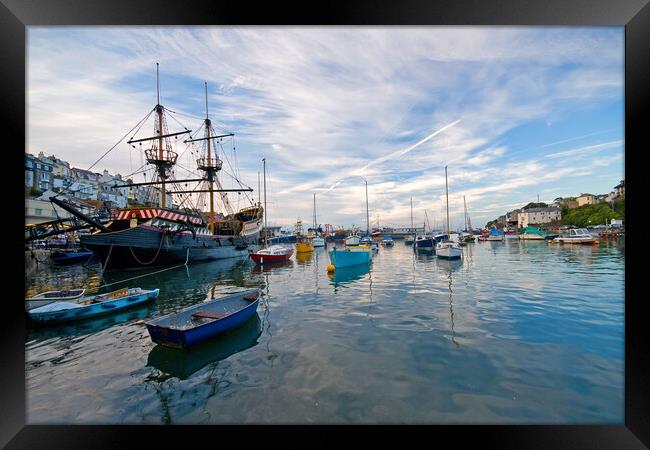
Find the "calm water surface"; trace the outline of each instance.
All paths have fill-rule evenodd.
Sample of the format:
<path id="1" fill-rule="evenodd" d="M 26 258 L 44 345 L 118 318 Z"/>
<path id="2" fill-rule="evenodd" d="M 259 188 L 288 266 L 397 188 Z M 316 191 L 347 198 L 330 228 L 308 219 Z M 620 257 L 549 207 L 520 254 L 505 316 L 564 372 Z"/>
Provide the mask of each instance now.
<path id="1" fill-rule="evenodd" d="M 328 255 L 322 247 L 311 254 L 293 256 L 289 264 L 261 267 L 244 258 L 185 266 L 109 287 L 110 291 L 124 286 L 161 289 L 157 301 L 123 313 L 69 325 L 42 328 L 28 327 L 26 343 L 27 420 L 29 424 L 110 423 L 143 424 L 280 423 L 624 423 L 624 240 L 593 246 L 565 246 L 507 239 L 505 243 L 483 242 L 464 246 L 462 262 L 443 261 L 428 253 L 416 254 L 400 240 L 391 248 L 381 248 L 371 265 L 340 269 L 327 276 Z M 185 352 L 153 345 L 145 326 L 147 320 L 231 291 L 258 286 L 264 292 L 256 315 L 240 329 Z M 50 289 L 101 285 L 99 264 L 64 268 L 44 267 L 26 281 L 28 295 Z M 103 282 L 110 283 L 141 275 L 148 270 L 106 271 Z"/>

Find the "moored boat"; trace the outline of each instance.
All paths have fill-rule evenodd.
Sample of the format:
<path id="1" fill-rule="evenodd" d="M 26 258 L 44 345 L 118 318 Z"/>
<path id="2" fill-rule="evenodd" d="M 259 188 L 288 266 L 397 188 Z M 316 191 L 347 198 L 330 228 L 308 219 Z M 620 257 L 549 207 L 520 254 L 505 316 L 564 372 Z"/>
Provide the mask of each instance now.
<path id="1" fill-rule="evenodd" d="M 313 252 L 314 248 L 312 240 L 312 237 L 303 234 L 303 229 L 302 220 L 298 219 L 294 228 L 294 232 L 296 236 L 296 244 L 295 246 L 296 250 L 296 254 L 304 253 Z"/>
<path id="2" fill-rule="evenodd" d="M 586 229 L 582 228 L 576 229 L 570 229 L 568 233 L 557 237 L 552 241 L 560 244 L 582 244 L 593 245 L 599 243 L 599 239 L 592 236 Z"/>
<path id="3" fill-rule="evenodd" d="M 415 250 L 434 250 L 436 241 L 434 237 L 427 234 L 417 236 L 413 244 Z"/>
<path id="4" fill-rule="evenodd" d="M 344 242 L 346 246 L 356 246 L 360 244 L 361 239 L 359 235 L 355 233 L 352 233 L 346 237 Z"/>
<path id="5" fill-rule="evenodd" d="M 365 237 L 361 239 L 360 244 L 360 245 L 365 246 L 369 246 L 373 253 L 378 252 L 379 248 L 376 240 L 370 237 Z"/>
<path id="6" fill-rule="evenodd" d="M 103 294 L 91 296 L 82 297 L 75 301 L 57 301 L 32 309 L 27 312 L 29 318 L 38 323 L 55 323 L 96 317 L 134 306 L 155 299 L 159 293 L 159 289 L 149 290 L 144 290 L 140 288 L 124 288 L 119 290 Z"/>
<path id="7" fill-rule="evenodd" d="M 314 192 L 313 224 L 313 228 L 308 229 L 308 236 L 312 238 L 312 244 L 314 248 L 319 247 L 325 247 L 325 239 L 320 236 L 321 227 L 317 226 L 316 215 L 316 196 Z"/>
<path id="8" fill-rule="evenodd" d="M 438 242 L 435 249 L 437 257 L 445 259 L 460 259 L 462 255 L 462 251 L 458 241 L 460 240 L 460 236 L 456 233 L 451 233 L 450 229 L 449 214 L 448 188 L 447 175 L 447 166 L 445 166 L 445 183 L 446 203 L 447 233 L 449 234 L 449 238 Z"/>
<path id="9" fill-rule="evenodd" d="M 186 348 L 205 341 L 241 325 L 254 315 L 258 306 L 260 293 L 259 289 L 249 289 L 244 291 L 231 294 L 192 306 L 175 313 L 169 314 L 149 321 L 146 325 L 152 341 L 158 344 L 175 348 Z"/>
<path id="10" fill-rule="evenodd" d="M 76 300 L 82 297 L 86 290 L 84 289 L 71 289 L 69 290 L 56 290 L 44 292 L 29 298 L 25 298 L 25 309 L 30 310 L 57 301 L 67 301 Z"/>
<path id="11" fill-rule="evenodd" d="M 328 252 L 331 264 L 335 266 L 335 268 L 346 267 L 361 264 L 366 264 L 370 262 L 371 258 L 371 249 L 367 246 L 358 246 L 342 249 L 338 249 L 334 248 Z"/>
<path id="12" fill-rule="evenodd" d="M 89 250 L 85 249 L 66 249 L 64 250 L 54 250 L 50 256 L 51 259 L 58 264 L 72 264 L 80 262 L 85 262 L 90 260 L 93 256 L 93 252 Z"/>
<path id="13" fill-rule="evenodd" d="M 293 249 L 280 245 L 273 245 L 266 248 L 260 250 L 256 252 L 250 253 L 249 257 L 255 262 L 259 264 L 287 261 L 293 254 Z"/>
<path id="14" fill-rule="evenodd" d="M 169 132 L 166 115 L 174 113 L 160 104 L 160 98 L 152 111 L 154 136 L 135 139 L 134 135 L 127 142 L 131 148 L 147 143 L 146 147 L 142 147 L 145 161 L 154 169 L 154 178 L 141 183 L 128 182 L 112 185 L 117 189 L 129 189 L 146 185 L 148 191 L 140 204 L 113 211 L 110 222 L 106 224 L 98 223 L 54 197 L 49 198 L 52 202 L 94 227 L 96 231 L 80 237 L 81 245 L 93 251 L 96 257 L 114 268 L 149 266 L 229 258 L 247 255 L 259 243 L 264 209 L 259 201 L 255 203 L 249 198 L 251 205 L 235 211 L 228 198 L 228 192 L 245 193 L 253 189 L 243 187 L 239 180 L 240 189 L 223 189 L 218 176 L 223 164 L 217 152 L 224 138 L 233 137 L 233 133 L 221 134 L 215 130 L 208 115 L 207 86 L 206 82 L 206 117 L 201 126 L 192 136 L 197 136 L 202 128 L 205 136 L 185 139 L 183 143 L 193 146 L 200 141 L 195 170 L 201 177 L 182 180 L 176 179 L 174 169 L 179 155 L 173 150 L 174 140 L 181 135 L 192 133 L 186 126 L 185 131 Z M 214 193 L 219 194 L 224 211 L 221 215 L 215 208 Z M 184 209 L 173 206 L 171 195 L 176 195 Z M 206 192 L 210 211 L 203 212 L 204 196 Z M 187 188 L 189 182 L 199 184 L 188 190 L 182 187 L 183 182 Z"/>
<path id="15" fill-rule="evenodd" d="M 382 245 L 387 246 L 392 246 L 394 245 L 394 241 L 392 237 L 390 236 L 384 236 L 382 239 Z"/>
<path id="16" fill-rule="evenodd" d="M 529 226 L 522 229 L 519 233 L 518 237 L 522 240 L 544 240 L 547 234 L 547 233 L 540 229 L 532 226 Z"/>
<path id="17" fill-rule="evenodd" d="M 461 259 L 462 251 L 460 247 L 459 243 L 450 240 L 446 240 L 441 242 L 437 243 L 436 248 L 436 255 L 438 258 L 449 259 Z"/>

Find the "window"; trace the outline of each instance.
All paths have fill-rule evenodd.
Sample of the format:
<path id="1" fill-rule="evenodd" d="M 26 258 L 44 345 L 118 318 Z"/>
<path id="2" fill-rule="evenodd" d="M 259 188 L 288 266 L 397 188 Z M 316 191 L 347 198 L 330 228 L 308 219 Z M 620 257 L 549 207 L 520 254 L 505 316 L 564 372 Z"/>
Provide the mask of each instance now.
<path id="1" fill-rule="evenodd" d="M 40 215 L 38 216 L 42 215 L 42 209 L 38 208 L 36 208 L 35 211 L 35 215 Z"/>

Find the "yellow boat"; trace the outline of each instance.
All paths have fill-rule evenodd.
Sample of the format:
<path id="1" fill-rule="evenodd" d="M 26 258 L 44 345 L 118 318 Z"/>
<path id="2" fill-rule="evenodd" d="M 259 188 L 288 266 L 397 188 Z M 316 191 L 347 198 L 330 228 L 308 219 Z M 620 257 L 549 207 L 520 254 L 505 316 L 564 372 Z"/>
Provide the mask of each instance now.
<path id="1" fill-rule="evenodd" d="M 305 237 L 298 237 L 296 241 L 296 253 L 302 253 L 313 252 L 314 249 L 312 239 Z"/>

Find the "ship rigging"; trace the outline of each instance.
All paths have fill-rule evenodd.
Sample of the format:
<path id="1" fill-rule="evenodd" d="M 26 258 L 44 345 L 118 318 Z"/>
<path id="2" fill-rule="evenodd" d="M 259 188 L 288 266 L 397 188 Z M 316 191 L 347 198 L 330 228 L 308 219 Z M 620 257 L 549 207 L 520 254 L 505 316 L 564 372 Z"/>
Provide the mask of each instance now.
<path id="1" fill-rule="evenodd" d="M 231 138 L 233 158 L 236 164 L 234 133 L 216 131 L 208 111 L 208 88 L 205 82 L 205 117 L 201 125 L 194 133 L 174 117 L 174 112 L 161 105 L 159 75 L 157 62 L 156 81 L 157 104 L 120 142 L 130 135 L 127 144 L 132 148 L 140 148 L 146 162 L 132 174 L 141 173 L 145 181 L 137 183 L 128 178 L 127 183 L 113 184 L 113 188 L 133 189 L 146 186 L 147 194 L 143 200 L 124 209 L 114 210 L 110 221 L 105 224 L 91 223 L 94 233 L 80 237 L 81 244 L 91 249 L 101 258 L 111 258 L 113 267 L 166 264 L 188 259 L 192 261 L 227 258 L 245 254 L 258 244 L 264 211 L 260 201 L 255 202 L 246 194 L 254 190 L 241 182 L 223 147 L 224 138 Z M 152 114 L 154 118 L 154 136 L 137 137 L 138 133 Z M 220 172 L 229 175 L 238 186 L 224 189 L 219 177 Z M 171 117 L 182 127 L 182 131 L 169 131 L 167 116 Z M 197 169 L 190 170 L 178 163 L 185 154 Z M 173 148 L 182 136 L 185 148 L 180 155 Z M 184 179 L 176 178 L 176 168 L 184 169 L 190 176 Z M 79 219 L 88 222 L 87 217 L 71 208 L 65 209 Z M 224 213 L 219 214 L 216 209 L 215 194 L 220 198 Z M 242 192 L 250 203 L 249 207 L 239 208 Z M 227 194 L 236 192 L 238 196 L 236 209 Z M 220 155 L 224 157 L 233 174 L 226 172 Z M 50 199 L 56 204 L 62 203 L 56 197 L 64 193 L 65 189 Z M 117 143 L 99 159 L 91 168 L 115 148 Z M 205 213 L 202 208 L 209 206 Z"/>

